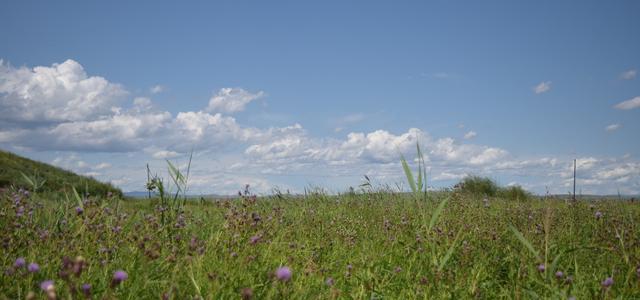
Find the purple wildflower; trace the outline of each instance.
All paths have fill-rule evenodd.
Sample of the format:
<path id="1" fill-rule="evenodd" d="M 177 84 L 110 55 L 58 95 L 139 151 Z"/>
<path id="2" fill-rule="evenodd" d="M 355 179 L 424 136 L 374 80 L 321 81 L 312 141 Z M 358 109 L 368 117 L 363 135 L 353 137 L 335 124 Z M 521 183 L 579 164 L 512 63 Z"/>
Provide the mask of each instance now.
<path id="1" fill-rule="evenodd" d="M 22 217 L 24 214 L 24 208 L 23 206 L 19 206 L 17 209 L 16 213 L 16 217 Z"/>
<path id="2" fill-rule="evenodd" d="M 79 206 L 75 208 L 75 210 L 77 214 L 77 215 L 81 215 L 84 211 L 84 209 L 80 206 Z"/>
<path id="3" fill-rule="evenodd" d="M 602 212 L 598 211 L 596 211 L 595 214 L 595 218 L 598 219 L 602 218 L 603 214 Z"/>
<path id="4" fill-rule="evenodd" d="M 541 272 L 545 272 L 546 268 L 547 267 L 543 264 L 539 264 L 537 268 L 538 271 Z"/>
<path id="5" fill-rule="evenodd" d="M 53 288 L 54 288 L 54 281 L 52 280 L 46 280 L 40 283 L 40 288 L 44 291 L 48 291 Z"/>
<path id="6" fill-rule="evenodd" d="M 276 278 L 281 281 L 283 281 L 285 282 L 290 280 L 292 276 L 292 272 L 290 268 L 285 266 L 278 268 L 275 273 Z"/>
<path id="7" fill-rule="evenodd" d="M 118 285 L 122 282 L 126 280 L 128 278 L 128 274 L 125 271 L 119 270 L 115 272 L 114 273 L 111 284 L 113 288 L 114 287 Z"/>
<path id="8" fill-rule="evenodd" d="M 91 295 L 91 284 L 86 283 L 82 285 L 81 288 L 82 291 L 85 296 L 85 297 L 89 298 Z"/>
<path id="9" fill-rule="evenodd" d="M 15 260 L 14 265 L 15 268 L 21 268 L 25 266 L 26 264 L 26 260 L 22 257 L 20 257 Z"/>
<path id="10" fill-rule="evenodd" d="M 256 244 L 260 241 L 261 237 L 260 235 L 255 235 L 250 238 L 250 243 L 252 244 Z"/>
<path id="11" fill-rule="evenodd" d="M 39 271 L 40 269 L 39 265 L 37 263 L 33 263 L 33 262 L 28 265 L 27 270 L 31 273 L 35 273 Z"/>
<path id="12" fill-rule="evenodd" d="M 564 277 L 564 273 L 562 271 L 558 271 L 555 273 L 555 277 L 558 279 L 562 279 Z"/>
<path id="13" fill-rule="evenodd" d="M 330 277 L 328 278 L 327 278 L 325 282 L 327 284 L 325 285 L 332 286 L 334 285 L 334 279 Z"/>
<path id="14" fill-rule="evenodd" d="M 605 288 L 607 288 L 613 285 L 614 282 L 612 277 L 608 277 L 603 281 L 602 281 L 601 285 Z"/>

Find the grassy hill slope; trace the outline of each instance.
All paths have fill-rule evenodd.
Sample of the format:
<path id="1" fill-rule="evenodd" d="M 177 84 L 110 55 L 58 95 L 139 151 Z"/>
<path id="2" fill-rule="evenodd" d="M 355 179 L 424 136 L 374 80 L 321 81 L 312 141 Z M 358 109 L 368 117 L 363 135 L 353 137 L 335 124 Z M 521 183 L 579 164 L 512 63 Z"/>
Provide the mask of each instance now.
<path id="1" fill-rule="evenodd" d="M 80 192 L 88 192 L 94 195 L 104 195 L 109 191 L 117 195 L 122 195 L 121 191 L 110 184 L 103 183 L 91 178 L 79 175 L 69 171 L 44 163 L 25 158 L 12 153 L 0 150 L 0 188 L 6 188 L 11 186 L 22 187 L 29 189 L 32 187 L 24 177 L 22 173 L 31 178 L 36 178 L 40 182 L 44 181 L 43 186 L 38 190 L 54 192 L 68 190 L 74 187 Z"/>

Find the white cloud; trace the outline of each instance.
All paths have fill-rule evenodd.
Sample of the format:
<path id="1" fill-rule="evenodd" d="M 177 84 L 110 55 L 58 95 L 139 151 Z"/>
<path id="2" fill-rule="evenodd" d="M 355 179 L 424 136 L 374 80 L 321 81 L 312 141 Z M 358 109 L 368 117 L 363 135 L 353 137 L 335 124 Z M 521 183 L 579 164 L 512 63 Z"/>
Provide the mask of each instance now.
<path id="1" fill-rule="evenodd" d="M 346 132 L 342 138 L 313 137 L 299 123 L 284 127 L 256 128 L 243 125 L 227 114 L 244 109 L 247 104 L 263 95 L 262 91 L 253 95 L 243 90 L 225 88 L 212 98 L 218 99 L 202 110 L 171 113 L 157 109 L 150 98 L 140 97 L 131 99 L 122 105 L 113 97 L 95 113 L 89 113 L 80 118 L 67 117 L 55 119 L 46 116 L 46 112 L 34 112 L 45 124 L 24 123 L 29 119 L 18 114 L 10 123 L 1 115 L 0 146 L 30 153 L 50 153 L 55 150 L 80 153 L 57 157 L 54 163 L 82 174 L 90 174 L 104 181 L 110 181 L 128 190 L 142 190 L 146 179 L 145 165 L 148 161 L 154 170 L 166 170 L 163 159 L 183 159 L 194 148 L 193 192 L 235 192 L 247 183 L 267 193 L 273 185 L 285 186 L 291 179 L 298 188 L 312 183 L 341 190 L 346 186 L 359 184 L 364 173 L 378 182 L 392 184 L 404 181 L 399 159 L 402 153 L 415 168 L 416 143 L 420 142 L 428 168 L 428 178 L 434 181 L 460 180 L 468 173 L 499 178 L 505 182 L 521 182 L 539 192 L 547 188 L 560 193 L 566 192 L 565 183 L 572 177 L 572 159 L 559 157 L 519 158 L 500 148 L 475 144 L 467 139 L 476 134 L 469 130 L 464 139 L 458 140 L 448 137 L 435 138 L 417 127 L 396 133 L 381 129 L 364 132 Z M 593 191 L 610 192 L 612 186 L 620 186 L 623 192 L 637 191 L 640 165 L 629 156 L 616 159 L 588 157 L 578 159 L 578 178 Z M 11 102 L 35 85 L 30 81 L 15 81 L 11 76 L 21 78 L 33 77 L 44 68 L 69 82 L 79 82 L 93 78 L 73 68 L 73 72 L 58 71 L 58 66 L 15 69 L 1 64 L 2 68 L 0 85 L 9 92 L 1 92 L 2 113 L 20 111 L 20 105 Z M 66 93 L 56 92 L 55 107 L 69 107 L 73 101 L 94 102 L 88 91 L 83 97 L 76 87 Z M 361 113 L 353 113 L 336 120 L 346 124 L 362 121 L 366 116 Z M 62 89 L 64 80 L 57 79 L 45 89 Z M 103 90 L 116 86 L 120 94 L 127 94 L 119 87 L 101 79 Z M 79 102 L 80 107 L 88 106 Z"/>
<path id="2" fill-rule="evenodd" d="M 94 167 L 96 170 L 100 170 L 107 169 L 111 167 L 111 164 L 104 162 L 99 164 Z"/>
<path id="3" fill-rule="evenodd" d="M 180 154 L 174 151 L 160 150 L 161 151 L 157 151 L 152 154 L 152 157 L 158 159 L 167 159 L 176 157 Z"/>
<path id="4" fill-rule="evenodd" d="M 242 111 L 244 110 L 246 105 L 251 102 L 264 96 L 264 92 L 260 91 L 256 93 L 252 93 L 240 88 L 222 88 L 210 100 L 206 111 L 211 112 L 215 112 L 215 111 L 227 113 L 232 113 Z"/>
<path id="5" fill-rule="evenodd" d="M 469 175 L 466 173 L 453 173 L 445 171 L 438 174 L 433 177 L 433 180 L 439 181 L 450 180 L 460 180 Z"/>
<path id="6" fill-rule="evenodd" d="M 537 94 L 545 93 L 551 89 L 551 81 L 544 81 L 546 82 L 542 82 L 533 88 L 533 91 Z"/>
<path id="7" fill-rule="evenodd" d="M 619 103 L 614 106 L 614 108 L 622 110 L 629 110 L 634 109 L 640 107 L 640 96 L 638 96 L 633 98 Z"/>
<path id="8" fill-rule="evenodd" d="M 620 128 L 621 126 L 622 125 L 615 123 L 617 124 L 611 124 L 605 127 L 605 130 L 610 132 L 613 131 L 614 131 Z"/>
<path id="9" fill-rule="evenodd" d="M 149 91 L 152 94 L 157 94 L 163 92 L 165 89 L 165 87 L 161 85 L 155 85 L 150 88 Z"/>
<path id="10" fill-rule="evenodd" d="M 68 60 L 60 64 L 54 64 L 50 67 L 41 66 L 30 69 L 25 67 L 15 68 L 0 61 L 0 117 L 6 121 L 39 123 L 46 122 L 58 122 L 90 120 L 110 114 L 113 106 L 117 105 L 126 93 L 120 85 L 112 83 L 101 77 L 97 76 L 88 77 L 81 65 L 73 60 Z"/>
<path id="11" fill-rule="evenodd" d="M 473 138 L 477 136 L 477 133 L 474 131 L 470 131 L 468 132 L 464 135 L 464 139 L 467 139 L 468 140 Z"/>
<path id="12" fill-rule="evenodd" d="M 613 179 L 617 179 L 629 176 L 636 176 L 640 175 L 640 164 L 636 163 L 627 163 L 625 164 L 608 167 L 595 173 L 594 178 L 601 180 Z"/>
<path id="13" fill-rule="evenodd" d="M 436 72 L 431 75 L 431 77 L 438 79 L 448 79 L 452 77 L 453 76 L 449 73 L 443 72 Z"/>
<path id="14" fill-rule="evenodd" d="M 637 74 L 637 70 L 633 69 L 632 69 L 621 73 L 619 77 L 624 80 L 630 80 L 635 78 Z"/>

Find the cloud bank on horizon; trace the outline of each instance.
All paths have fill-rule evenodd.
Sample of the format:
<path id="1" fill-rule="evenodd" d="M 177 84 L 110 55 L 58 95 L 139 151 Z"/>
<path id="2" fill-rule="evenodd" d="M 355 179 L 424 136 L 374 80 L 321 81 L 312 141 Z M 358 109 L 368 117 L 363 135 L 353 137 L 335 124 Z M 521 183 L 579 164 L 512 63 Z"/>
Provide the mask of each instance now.
<path id="1" fill-rule="evenodd" d="M 469 174 L 487 175 L 506 184 L 517 184 L 536 192 L 566 193 L 572 181 L 572 157 L 548 155 L 544 156 L 522 156 L 497 146 L 472 143 L 479 134 L 472 130 L 460 133 L 462 138 L 435 137 L 425 128 L 408 128 L 403 132 L 391 132 L 383 128 L 366 132 L 342 132 L 345 126 L 367 118 L 358 111 L 333 121 L 341 137 L 312 135 L 301 123 L 292 123 L 285 126 L 250 126 L 238 121 L 235 116 L 257 101 L 267 98 L 267 92 L 243 87 L 224 87 L 215 92 L 207 102 L 204 98 L 201 109 L 175 112 L 167 111 L 155 104 L 152 98 L 130 91 L 122 84 L 114 83 L 105 78 L 89 74 L 79 62 L 70 59 L 49 66 L 15 67 L 0 60 L 0 147 L 29 156 L 43 157 L 53 164 L 106 181 L 110 181 L 127 191 L 140 190 L 144 187 L 146 161 L 162 173 L 165 158 L 182 162 L 193 149 L 196 156 L 191 179 L 191 191 L 195 193 L 233 193 L 246 184 L 251 184 L 257 192 L 268 193 L 273 187 L 299 192 L 309 185 L 317 184 L 339 192 L 357 184 L 365 174 L 382 184 L 400 184 L 404 181 L 398 158 L 401 153 L 408 157 L 414 156 L 417 142 L 425 149 L 431 186 L 447 186 Z M 583 193 L 611 193 L 640 194 L 640 162 L 629 155 L 619 157 L 578 156 L 579 184 Z M 615 109 L 630 110 L 640 108 L 640 96 L 614 104 Z M 534 87 L 535 94 L 551 93 L 551 81 L 544 81 Z M 167 88 L 161 84 L 148 89 L 151 96 L 161 93 Z M 616 122 L 605 128 L 607 132 L 626 129 Z M 636 70 L 624 72 L 621 78 L 632 80 Z"/>

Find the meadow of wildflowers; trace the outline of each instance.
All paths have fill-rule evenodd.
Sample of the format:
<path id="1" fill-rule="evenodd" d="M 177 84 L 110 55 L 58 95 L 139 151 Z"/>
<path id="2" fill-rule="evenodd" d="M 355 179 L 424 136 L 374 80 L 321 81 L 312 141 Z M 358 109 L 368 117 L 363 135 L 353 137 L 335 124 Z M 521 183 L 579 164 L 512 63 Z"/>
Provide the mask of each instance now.
<path id="1" fill-rule="evenodd" d="M 412 194 L 377 191 L 331 196 L 318 193 L 305 196 L 287 196 L 259 197 L 244 195 L 232 200 L 187 202 L 177 208 L 164 207 L 161 200 L 123 200 L 116 196 L 58 197 L 11 189 L 0 195 L 0 238 L 2 247 L 0 285 L 0 299 L 382 299 L 481 298 L 640 299 L 640 204 L 626 201 L 570 201 L 533 198 L 518 201 L 467 194 L 457 191 L 430 193 L 426 199 L 416 199 Z"/>

